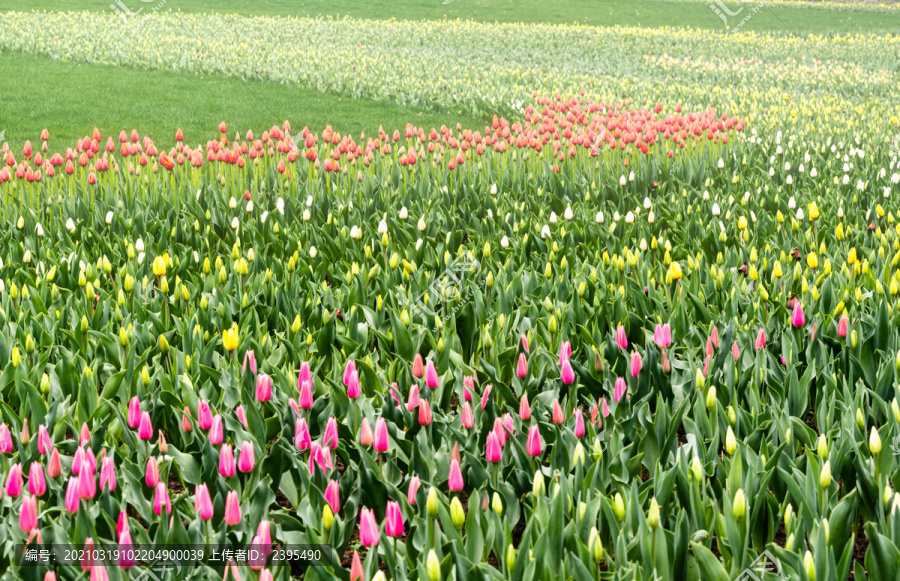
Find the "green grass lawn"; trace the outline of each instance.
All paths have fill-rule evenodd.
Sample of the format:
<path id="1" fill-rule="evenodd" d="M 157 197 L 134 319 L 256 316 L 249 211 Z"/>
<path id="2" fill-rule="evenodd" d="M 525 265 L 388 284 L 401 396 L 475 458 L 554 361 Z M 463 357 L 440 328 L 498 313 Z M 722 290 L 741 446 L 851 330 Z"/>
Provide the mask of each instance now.
<path id="1" fill-rule="evenodd" d="M 335 130 L 357 136 L 363 131 L 371 135 L 383 124 L 385 130 L 402 129 L 407 122 L 427 127 L 460 122 L 471 127 L 485 123 L 485 119 L 423 111 L 384 102 L 354 100 L 281 85 L 217 77 L 202 77 L 163 71 L 148 71 L 64 62 L 20 54 L 0 53 L 0 76 L 3 80 L 3 96 L 0 100 L 0 131 L 6 131 L 4 139 L 17 148 L 27 139 L 36 142 L 43 127 L 49 128 L 55 149 L 87 134 L 96 126 L 106 135 L 133 128 L 150 135 L 161 145 L 172 145 L 177 127 L 183 128 L 186 140 L 194 146 L 218 135 L 218 124 L 224 120 L 229 124 L 229 131 L 253 129 L 257 133 L 287 119 L 295 130 L 307 125 L 319 132 L 329 123 Z"/>
<path id="2" fill-rule="evenodd" d="M 668 25 L 723 29 L 725 25 L 706 2 L 673 2 L 646 0 L 317 0 L 235 0 L 224 2 L 209 0 L 121 0 L 129 9 L 136 11 L 140 8 L 150 10 L 164 2 L 160 10 L 179 10 L 185 12 L 217 12 L 247 15 L 289 15 L 293 16 L 340 15 L 373 19 L 429 19 L 454 18 L 506 22 L 578 23 L 601 26 L 626 25 L 654 27 Z M 832 10 L 822 8 L 773 5 L 764 7 L 744 25 L 743 30 L 798 32 L 833 32 L 887 30 L 900 32 L 900 13 L 886 14 L 864 10 Z M 112 0 L 0 0 L 0 10 L 90 10 L 111 12 Z M 731 10 L 755 5 L 734 0 L 725 0 Z"/>

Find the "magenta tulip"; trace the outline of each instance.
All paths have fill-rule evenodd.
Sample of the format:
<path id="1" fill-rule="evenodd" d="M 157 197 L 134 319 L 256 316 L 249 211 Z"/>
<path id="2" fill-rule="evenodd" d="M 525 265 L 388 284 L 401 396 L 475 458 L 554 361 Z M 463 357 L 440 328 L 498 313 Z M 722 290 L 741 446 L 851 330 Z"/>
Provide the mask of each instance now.
<path id="1" fill-rule="evenodd" d="M 526 447 L 527 454 L 533 457 L 541 455 L 542 449 L 542 443 L 539 429 L 537 424 L 532 424 L 529 430 Z"/>
<path id="2" fill-rule="evenodd" d="M 376 422 L 373 446 L 376 452 L 387 452 L 389 447 L 389 440 L 387 427 L 384 418 L 378 418 Z"/>
<path id="3" fill-rule="evenodd" d="M 141 413 L 138 431 L 138 435 L 141 440 L 148 441 L 153 437 L 154 433 L 149 413 L 145 411 Z"/>
<path id="4" fill-rule="evenodd" d="M 234 457 L 232 445 L 230 444 L 225 444 L 220 448 L 219 461 L 219 472 L 222 477 L 227 478 L 234 476 L 236 472 L 236 465 Z"/>
<path id="5" fill-rule="evenodd" d="M 623 351 L 627 349 L 628 345 L 627 336 L 624 327 L 621 325 L 619 325 L 616 330 L 615 337 L 615 341 L 619 348 Z"/>
<path id="6" fill-rule="evenodd" d="M 266 374 L 260 374 L 257 376 L 256 389 L 256 399 L 260 402 L 265 402 L 270 400 L 272 396 L 272 378 Z"/>
<path id="7" fill-rule="evenodd" d="M 487 434 L 486 450 L 485 454 L 488 462 L 500 462 L 502 458 L 502 449 L 497 437 L 497 434 L 493 430 Z"/>
<path id="8" fill-rule="evenodd" d="M 364 508 L 360 512 L 360 522 L 359 539 L 361 544 L 366 547 L 370 547 L 378 545 L 380 538 L 380 533 L 373 510 Z"/>
<path id="9" fill-rule="evenodd" d="M 115 463 L 112 458 L 107 456 L 103 460 L 101 464 L 100 477 L 100 486 L 101 490 L 107 490 L 111 492 L 115 490 L 117 483 L 115 468 Z"/>
<path id="10" fill-rule="evenodd" d="M 36 498 L 31 495 L 26 495 L 23 497 L 20 515 L 20 527 L 23 533 L 28 533 L 38 527 L 38 515 Z"/>
<path id="11" fill-rule="evenodd" d="M 245 441 L 242 443 L 237 466 L 238 470 L 244 473 L 248 473 L 252 471 L 255 465 L 255 452 L 253 444 L 249 441 Z"/>
<path id="12" fill-rule="evenodd" d="M 410 480 L 408 488 L 407 498 L 409 503 L 414 506 L 416 505 L 416 496 L 421 485 L 420 477 L 414 475 Z"/>
<path id="13" fill-rule="evenodd" d="M 799 301 L 796 301 L 792 313 L 791 322 L 794 327 L 801 327 L 805 325 L 806 321 L 805 315 L 803 310 L 802 305 Z"/>
<path id="14" fill-rule="evenodd" d="M 195 514 L 198 515 L 201 520 L 209 520 L 214 516 L 214 511 L 210 495 L 206 484 L 200 483 L 195 489 L 194 502 L 195 500 Z"/>
<path id="15" fill-rule="evenodd" d="M 329 505 L 333 513 L 337 514 L 340 509 L 340 495 L 339 484 L 337 480 L 331 480 L 327 486 L 325 492 L 325 498 Z"/>
<path id="16" fill-rule="evenodd" d="M 458 461 L 455 458 L 451 460 L 449 471 L 448 485 L 451 491 L 459 491 L 463 489 L 464 485 L 462 474 Z"/>
<path id="17" fill-rule="evenodd" d="M 403 535 L 405 531 L 404 523 L 399 503 L 395 501 L 389 501 L 386 506 L 385 529 L 386 534 L 391 537 L 397 538 Z"/>
<path id="18" fill-rule="evenodd" d="M 618 403 L 621 399 L 627 392 L 627 386 L 624 378 L 620 377 L 616 379 L 614 390 L 614 401 Z"/>
<path id="19" fill-rule="evenodd" d="M 227 492 L 225 508 L 225 522 L 230 526 L 234 526 L 240 523 L 242 519 L 241 509 L 237 492 L 233 490 Z"/>
<path id="20" fill-rule="evenodd" d="M 169 494 L 166 485 L 161 482 L 157 484 L 154 505 L 154 512 L 157 516 L 161 515 L 163 507 L 167 515 L 171 512 L 171 504 Z"/>

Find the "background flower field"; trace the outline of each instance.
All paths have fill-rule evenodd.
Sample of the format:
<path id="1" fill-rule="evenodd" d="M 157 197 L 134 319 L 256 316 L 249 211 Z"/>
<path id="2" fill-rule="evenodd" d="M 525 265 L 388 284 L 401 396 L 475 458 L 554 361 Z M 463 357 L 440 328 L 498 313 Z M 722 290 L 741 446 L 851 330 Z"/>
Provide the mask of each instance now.
<path id="1" fill-rule="evenodd" d="M 698 579 L 894 580 L 900 571 L 900 403 L 899 269 L 900 37 L 888 32 L 801 35 L 692 29 L 235 15 L 161 10 L 133 33 L 111 12 L 20 12 L 0 12 L 0 45 L 6 58 L 62 61 L 121 72 L 128 79 L 225 79 L 258 109 L 242 117 L 156 118 L 140 128 L 126 118 L 67 134 L 24 113 L 1 117 L 0 197 L 0 575 L 5 579 L 140 579 L 149 569 L 120 555 L 55 567 L 22 565 L 24 546 L 71 545 L 80 549 L 159 545 L 263 547 L 269 562 L 204 562 L 153 574 L 162 579 Z M 376 122 L 359 132 L 270 110 L 292 89 L 331 104 L 347 101 Z M 276 561 L 279 547 L 319 546 L 318 566 L 305 568 Z M 92 88 L 72 86 L 88 103 L 103 103 Z M 15 97 L 52 107 L 52 97 L 29 94 Z"/>

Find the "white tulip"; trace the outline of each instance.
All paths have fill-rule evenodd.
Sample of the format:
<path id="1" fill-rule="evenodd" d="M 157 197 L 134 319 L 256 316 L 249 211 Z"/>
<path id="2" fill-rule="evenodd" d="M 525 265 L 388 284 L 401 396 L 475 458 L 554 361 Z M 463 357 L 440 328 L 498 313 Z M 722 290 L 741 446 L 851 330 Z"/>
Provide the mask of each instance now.
<path id="1" fill-rule="evenodd" d="M 492 184 L 490 191 L 491 196 L 492 195 L 496 195 L 497 193 L 497 186 L 496 184 Z"/>
<path id="2" fill-rule="evenodd" d="M 284 213 L 284 201 L 280 196 L 276 203 L 276 207 L 277 211 L 283 215 Z"/>
<path id="3" fill-rule="evenodd" d="M 604 222 L 604 216 L 602 211 L 598 211 L 595 218 L 596 223 L 601 224 Z"/>
<path id="4" fill-rule="evenodd" d="M 645 197 L 643 203 L 643 208 L 647 210 L 651 209 L 651 202 L 649 198 L 650 197 Z"/>
<path id="5" fill-rule="evenodd" d="M 68 231 L 73 233 L 75 230 L 76 226 L 72 218 L 69 218 L 66 223 L 66 228 Z"/>
<path id="6" fill-rule="evenodd" d="M 406 220 L 408 216 L 408 212 L 407 207 L 403 206 L 400 211 L 399 214 L 399 218 L 402 220 Z"/>
<path id="7" fill-rule="evenodd" d="M 573 218 L 573 212 L 570 206 L 567 206 L 567 207 L 564 214 L 564 218 L 567 220 L 572 220 Z"/>
<path id="8" fill-rule="evenodd" d="M 508 248 L 509 244 L 509 240 L 507 236 L 505 234 L 501 239 L 500 243 L 501 247 L 506 248 Z"/>
<path id="9" fill-rule="evenodd" d="M 630 224 L 634 222 L 634 215 L 630 210 L 626 215 L 625 219 L 626 223 Z"/>
<path id="10" fill-rule="evenodd" d="M 551 212 L 550 217 L 550 222 L 555 224 L 556 222 L 557 224 L 557 215 L 554 213 L 556 212 Z"/>
<path id="11" fill-rule="evenodd" d="M 382 219 L 379 223 L 378 228 L 378 233 L 381 234 L 385 234 L 388 230 L 387 223 L 383 220 Z"/>
<path id="12" fill-rule="evenodd" d="M 140 252 L 138 256 L 138 265 L 141 265 L 143 262 L 145 257 L 145 253 L 144 252 Z"/>
<path id="13" fill-rule="evenodd" d="M 306 205 L 307 207 L 311 207 L 313 203 L 313 197 L 310 195 L 309 194 L 306 200 Z"/>
<path id="14" fill-rule="evenodd" d="M 426 223 L 423 216 L 419 219 L 417 226 L 418 230 L 423 232 L 426 228 Z"/>
<path id="15" fill-rule="evenodd" d="M 142 238 L 138 238 L 138 239 L 135 244 L 135 248 L 139 253 L 144 251 L 145 250 L 144 245 Z"/>
<path id="16" fill-rule="evenodd" d="M 230 199 L 229 203 L 229 207 L 232 209 L 235 209 L 237 205 L 237 203 L 236 199 L 232 196 Z"/>
<path id="17" fill-rule="evenodd" d="M 718 168 L 720 169 L 724 168 L 725 165 L 723 159 L 721 158 L 719 158 L 718 163 Z"/>
<path id="18" fill-rule="evenodd" d="M 548 225 L 544 225 L 541 231 L 541 238 L 543 239 L 550 236 L 551 234 L 550 229 Z"/>
<path id="19" fill-rule="evenodd" d="M 265 224 L 269 213 L 266 209 L 266 211 L 264 211 L 260 218 L 261 222 L 261 223 Z"/>
<path id="20" fill-rule="evenodd" d="M 234 217 L 231 223 L 231 227 L 236 230 L 239 228 L 239 221 L 237 217 Z"/>
<path id="21" fill-rule="evenodd" d="M 106 213 L 105 221 L 107 225 L 111 224 L 114 215 L 113 211 L 110 211 Z"/>
<path id="22" fill-rule="evenodd" d="M 304 221 L 309 221 L 310 219 L 310 211 L 307 207 L 307 209 L 304 209 L 304 211 L 302 217 Z"/>
<path id="23" fill-rule="evenodd" d="M 253 211 L 254 205 L 252 200 L 249 200 L 246 206 L 246 212 L 250 213 Z"/>
<path id="24" fill-rule="evenodd" d="M 36 233 L 38 237 L 43 237 L 44 235 L 44 231 L 42 226 L 39 222 L 36 226 Z"/>
<path id="25" fill-rule="evenodd" d="M 193 251 L 193 255 L 195 262 L 195 263 L 199 263 L 200 259 L 200 255 L 199 254 L 197 250 Z"/>
<path id="26" fill-rule="evenodd" d="M 350 236 L 353 239 L 359 239 L 361 234 L 359 228 L 355 225 L 351 227 Z"/>
<path id="27" fill-rule="evenodd" d="M 713 216 L 719 216 L 721 212 L 720 209 L 719 205 L 715 202 L 712 207 L 712 212 Z"/>
<path id="28" fill-rule="evenodd" d="M 620 186 L 625 186 L 627 182 L 626 183 L 626 178 L 623 173 L 623 175 L 620 177 L 619 184 L 620 182 Z"/>
<path id="29" fill-rule="evenodd" d="M 810 172 L 810 176 L 813 178 L 817 177 L 817 171 L 815 167 L 813 167 Z"/>
<path id="30" fill-rule="evenodd" d="M 315 258 L 317 254 L 317 250 L 315 246 L 311 246 L 310 249 L 309 253 L 310 257 L 314 259 Z"/>

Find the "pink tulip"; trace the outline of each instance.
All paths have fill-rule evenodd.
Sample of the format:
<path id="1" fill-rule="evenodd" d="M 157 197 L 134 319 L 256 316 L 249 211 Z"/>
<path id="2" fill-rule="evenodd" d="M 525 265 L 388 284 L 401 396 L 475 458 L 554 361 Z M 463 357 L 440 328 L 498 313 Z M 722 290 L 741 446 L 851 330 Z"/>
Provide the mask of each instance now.
<path id="1" fill-rule="evenodd" d="M 719 333 L 717 327 L 714 326 L 711 333 L 710 338 L 711 341 L 714 347 L 717 349 L 719 348 Z"/>
<path id="2" fill-rule="evenodd" d="M 764 328 L 760 328 L 754 345 L 756 351 L 758 351 L 764 348 L 766 344 L 766 334 Z"/>
<path id="3" fill-rule="evenodd" d="M 340 509 L 340 497 L 339 484 L 337 480 L 331 480 L 327 486 L 324 496 L 330 507 L 333 513 L 337 514 Z"/>
<path id="4" fill-rule="evenodd" d="M 354 550 L 351 563 L 350 574 L 350 581 L 364 581 L 364 570 L 359 556 L 358 551 Z"/>
<path id="5" fill-rule="evenodd" d="M 314 475 L 316 466 L 317 466 L 324 472 L 327 467 L 327 462 L 325 456 L 325 451 L 330 450 L 327 446 L 324 448 L 317 443 L 313 443 L 310 448 L 309 469 L 310 475 Z"/>
<path id="6" fill-rule="evenodd" d="M 410 389 L 408 398 L 407 409 L 411 412 L 418 408 L 420 400 L 419 395 L 419 388 L 418 384 L 413 384 Z"/>
<path id="7" fill-rule="evenodd" d="M 472 401 L 472 396 L 471 391 L 473 391 L 475 385 L 473 376 L 463 376 L 463 393 L 465 401 Z"/>
<path id="8" fill-rule="evenodd" d="M 313 378 L 309 362 L 302 362 L 298 378 L 298 389 L 301 388 L 304 382 L 308 382 L 312 388 L 313 382 Z"/>
<path id="9" fill-rule="evenodd" d="M 83 456 L 82 469 L 88 469 L 92 474 L 96 472 L 96 459 L 93 452 L 90 447 L 85 447 Z"/>
<path id="10" fill-rule="evenodd" d="M 636 351 L 632 353 L 631 362 L 631 373 L 633 377 L 637 377 L 642 367 L 642 361 L 640 353 Z"/>
<path id="11" fill-rule="evenodd" d="M 569 341 L 565 341 L 561 343 L 559 354 L 559 365 L 562 366 L 564 361 L 570 359 L 572 351 L 571 349 L 571 345 Z"/>
<path id="12" fill-rule="evenodd" d="M 502 422 L 502 427 L 505 428 L 504 436 L 501 440 L 501 444 L 505 446 L 505 441 L 506 437 L 505 432 L 515 433 L 514 427 L 514 423 L 512 415 L 508 412 L 503 415 Z M 503 431 L 502 429 L 497 431 Z"/>
<path id="13" fill-rule="evenodd" d="M 194 498 L 195 504 L 195 515 L 198 514 L 201 520 L 210 520 L 214 514 L 214 510 L 208 488 L 206 484 L 202 483 L 196 486 Z"/>
<path id="14" fill-rule="evenodd" d="M 166 485 L 161 482 L 157 484 L 154 505 L 154 512 L 157 516 L 161 515 L 163 507 L 167 515 L 171 512 L 171 504 L 169 494 Z"/>
<path id="15" fill-rule="evenodd" d="M 23 533 L 28 533 L 38 527 L 38 515 L 36 498 L 31 495 L 26 495 L 23 497 L 20 515 L 20 528 Z"/>
<path id="16" fill-rule="evenodd" d="M 65 507 L 67 511 L 73 514 L 78 512 L 80 500 L 78 492 L 78 478 L 73 476 L 68 480 L 65 498 Z"/>
<path id="17" fill-rule="evenodd" d="M 236 465 L 234 457 L 232 445 L 230 444 L 225 444 L 220 448 L 219 461 L 219 472 L 222 477 L 227 478 L 234 476 L 236 472 Z"/>
<path id="18" fill-rule="evenodd" d="M 83 422 L 80 431 L 80 436 L 79 445 L 83 445 L 89 442 L 91 438 L 91 434 L 86 422 Z"/>
<path id="19" fill-rule="evenodd" d="M 238 405 L 235 409 L 235 413 L 242 425 L 243 425 L 244 429 L 249 430 L 248 421 L 247 422 L 246 412 L 243 405 Z"/>
<path id="20" fill-rule="evenodd" d="M 657 324 L 654 334 L 654 342 L 661 348 L 665 348 L 671 345 L 671 329 L 669 323 L 663 325 Z"/>
<path id="21" fill-rule="evenodd" d="M 89 567 L 90 569 L 90 581 L 109 581 L 109 577 L 105 565 L 101 564 L 97 564 Z"/>
<path id="22" fill-rule="evenodd" d="M 361 424 L 360 433 L 360 444 L 367 447 L 371 445 L 374 441 L 374 437 L 371 425 L 367 418 L 364 417 Z"/>
<path id="23" fill-rule="evenodd" d="M 425 375 L 424 364 L 421 354 L 417 353 L 415 356 L 414 360 L 412 373 L 415 378 L 421 378 Z"/>
<path id="24" fill-rule="evenodd" d="M 330 417 L 327 421 L 325 430 L 323 436 L 323 445 L 332 447 L 330 449 L 336 449 L 339 444 L 338 428 L 336 418 Z"/>
<path id="25" fill-rule="evenodd" d="M 542 451 L 542 444 L 539 429 L 537 424 L 534 424 L 530 427 L 527 440 L 526 451 L 529 455 L 534 457 L 540 455 Z"/>
<path id="26" fill-rule="evenodd" d="M 389 501 L 386 506 L 385 529 L 386 534 L 391 537 L 397 538 L 403 535 L 405 531 L 404 523 L 399 503 L 395 501 Z"/>
<path id="27" fill-rule="evenodd" d="M 209 440 L 211 444 L 216 445 L 221 444 L 224 438 L 224 432 L 223 423 L 221 415 L 216 414 L 213 418 L 209 433 Z"/>
<path id="28" fill-rule="evenodd" d="M 848 330 L 849 318 L 845 315 L 840 318 L 838 325 L 838 329 L 837 331 L 839 337 L 844 338 L 848 335 Z"/>
<path id="29" fill-rule="evenodd" d="M 502 458 L 502 449 L 494 430 L 488 433 L 486 445 L 486 458 L 488 462 L 500 462 Z"/>
<path id="30" fill-rule="evenodd" d="M 154 433 L 149 413 L 145 411 L 141 413 L 141 416 L 138 431 L 138 435 L 141 440 L 147 441 L 151 439 Z"/>
<path id="31" fill-rule="evenodd" d="M 345 387 L 349 387 L 352 375 L 357 369 L 354 361 L 348 360 L 345 366 L 345 369 L 343 375 L 343 382 Z"/>
<path id="32" fill-rule="evenodd" d="M 147 486 L 153 488 L 159 483 L 160 479 L 158 463 L 155 457 L 150 456 L 147 462 L 145 470 L 145 482 Z"/>
<path id="33" fill-rule="evenodd" d="M 560 404 L 558 399 L 554 400 L 552 416 L 552 420 L 554 424 L 559 425 L 563 424 L 565 421 L 563 412 Z"/>
<path id="34" fill-rule="evenodd" d="M 581 438 L 585 433 L 585 426 L 581 408 L 574 409 L 575 421 L 574 433 L 576 437 Z"/>
<path id="35" fill-rule="evenodd" d="M 256 537 L 258 542 L 253 544 L 262 545 L 261 550 L 268 556 L 272 551 L 272 547 L 271 526 L 268 520 L 262 519 L 259 524 Z"/>
<path id="36" fill-rule="evenodd" d="M 237 492 L 232 490 L 227 493 L 225 508 L 225 521 L 227 525 L 234 526 L 240 523 L 242 519 L 241 509 Z"/>
<path id="37" fill-rule="evenodd" d="M 347 385 L 347 394 L 349 398 L 354 399 L 358 398 L 361 394 L 361 386 L 359 376 L 355 369 L 351 374 L 349 381 Z"/>
<path id="38" fill-rule="evenodd" d="M 390 394 L 394 399 L 398 408 L 401 404 L 399 393 L 399 388 L 397 382 L 392 382 L 389 391 Z"/>
<path id="39" fill-rule="evenodd" d="M 528 372 L 528 365 L 527 360 L 524 353 L 520 353 L 517 366 L 517 377 L 522 378 L 526 377 Z"/>
<path id="40" fill-rule="evenodd" d="M 602 398 L 602 417 L 608 417 L 608 416 L 610 412 L 606 398 Z"/>
<path id="41" fill-rule="evenodd" d="M 117 520 L 117 535 L 121 535 L 123 531 L 130 531 L 128 523 L 128 518 L 126 510 L 121 510 L 119 516 Z"/>
<path id="42" fill-rule="evenodd" d="M 451 460 L 449 471 L 448 485 L 451 491 L 459 491 L 463 489 L 464 483 L 459 463 L 455 458 Z"/>
<path id="43" fill-rule="evenodd" d="M 242 444 L 237 466 L 238 470 L 244 473 L 248 473 L 252 471 L 255 465 L 255 450 L 253 444 L 249 441 L 244 441 Z"/>
<path id="44" fill-rule="evenodd" d="M 118 564 L 121 569 L 129 569 L 134 567 L 136 563 L 133 547 L 133 542 L 129 530 L 124 530 L 119 535 L 119 544 L 118 542 L 119 555 Z"/>
<path id="45" fill-rule="evenodd" d="M 704 364 L 703 373 L 704 377 L 708 375 L 709 367 L 711 360 L 712 355 L 710 354 L 706 356 Z"/>
<path id="46" fill-rule="evenodd" d="M 599 409 L 597 405 L 593 405 L 591 411 L 591 424 L 594 425 L 597 421 L 599 414 Z M 601 419 L 600 426 L 598 427 L 602 427 L 602 421 Z"/>
<path id="47" fill-rule="evenodd" d="M 429 360 L 426 366 L 426 370 L 425 374 L 426 384 L 428 387 L 433 389 L 438 387 L 439 383 L 439 378 L 433 361 Z"/>
<path id="48" fill-rule="evenodd" d="M 302 409 L 311 409 L 314 400 L 312 392 L 312 383 L 308 381 L 304 381 L 300 386 L 298 401 L 299 407 Z"/>
<path id="49" fill-rule="evenodd" d="M 370 547 L 378 545 L 380 538 L 380 533 L 373 510 L 369 509 L 363 508 L 360 515 L 360 522 L 359 539 L 362 545 L 366 547 Z"/>
<path id="50" fill-rule="evenodd" d="M 272 396 L 272 378 L 266 374 L 260 374 L 257 376 L 256 389 L 256 399 L 260 402 L 265 402 L 270 400 Z"/>
<path id="51" fill-rule="evenodd" d="M 208 404 L 205 400 L 201 400 L 198 405 L 198 426 L 203 430 L 208 430 L 212 426 L 213 418 L 211 410 Z"/>
<path id="52" fill-rule="evenodd" d="M 492 431 L 496 437 L 499 445 L 501 447 L 505 446 L 507 435 L 507 431 L 505 426 L 501 417 L 496 417 L 493 426 Z"/>
<path id="53" fill-rule="evenodd" d="M 528 340 L 525 334 L 524 333 L 520 335 L 520 339 L 522 347 L 526 353 L 530 353 L 529 348 Z"/>
<path id="54" fill-rule="evenodd" d="M 624 378 L 620 377 L 616 379 L 614 390 L 614 400 L 617 404 L 621 399 L 627 392 L 627 386 Z"/>
<path id="55" fill-rule="evenodd" d="M 11 466 L 7 475 L 5 486 L 6 495 L 14 498 L 22 494 L 23 488 L 23 484 L 22 467 L 20 463 L 16 463 Z"/>
<path id="56" fill-rule="evenodd" d="M 191 417 L 189 409 L 186 405 L 182 415 L 182 428 L 184 432 L 193 432 L 193 425 L 190 419 Z"/>
<path id="57" fill-rule="evenodd" d="M 523 393 L 523 394 L 520 400 L 519 409 L 519 415 L 521 420 L 526 421 L 531 418 L 531 411 L 528 399 L 527 393 Z"/>
<path id="58" fill-rule="evenodd" d="M 711 336 L 707 338 L 707 340 L 705 350 L 705 355 L 710 357 L 713 353 L 713 345 Z"/>
<path id="59" fill-rule="evenodd" d="M 62 469 L 60 456 L 57 449 L 54 448 L 51 453 L 50 458 L 48 465 L 48 469 L 47 474 L 50 478 L 59 478 L 62 474 Z"/>
<path id="60" fill-rule="evenodd" d="M 416 505 L 416 496 L 421 484 L 420 480 L 418 476 L 413 476 L 410 480 L 408 488 L 407 498 L 409 503 L 414 506 Z"/>
<path id="61" fill-rule="evenodd" d="M 471 429 L 474 425 L 474 419 L 473 412 L 470 405 L 468 401 L 464 401 L 462 409 L 461 418 L 461 422 L 464 428 Z"/>
<path id="62" fill-rule="evenodd" d="M 384 418 L 378 418 L 376 422 L 373 447 L 376 452 L 387 452 L 389 447 L 389 440 L 387 427 Z"/>
<path id="63" fill-rule="evenodd" d="M 91 570 L 94 560 L 93 556 L 94 554 L 94 540 L 89 536 L 85 541 L 83 547 L 84 553 L 80 560 L 80 565 L 83 570 L 87 571 Z"/>
<path id="64" fill-rule="evenodd" d="M 43 455 L 48 453 L 53 447 L 51 438 L 45 426 L 41 424 L 38 429 L 38 433 L 37 444 L 39 453 Z"/>
<path id="65" fill-rule="evenodd" d="M 572 384 L 575 380 L 575 375 L 572 367 L 570 362 L 567 358 L 562 364 L 561 373 L 561 380 L 563 384 L 568 385 Z"/>
<path id="66" fill-rule="evenodd" d="M 736 341 L 733 342 L 732 351 L 732 355 L 734 360 L 737 361 L 740 357 L 740 351 L 738 345 Z"/>
<path id="67" fill-rule="evenodd" d="M 28 489 L 31 494 L 35 496 L 42 496 L 46 491 L 46 482 L 42 465 L 37 461 L 31 463 L 29 471 Z"/>
<path id="68" fill-rule="evenodd" d="M 295 426 L 295 432 L 294 443 L 298 450 L 304 450 L 309 449 L 312 443 L 306 420 L 301 417 L 296 419 Z"/>
<path id="69" fill-rule="evenodd" d="M 253 350 L 247 350 L 245 353 L 242 366 L 242 375 L 246 374 L 248 363 L 253 374 L 257 374 L 257 366 L 255 358 L 255 354 Z"/>
<path id="70" fill-rule="evenodd" d="M 7 423 L 0 423 L 0 454 L 5 454 L 10 453 L 13 449 L 13 444 L 10 432 L 6 424 Z"/>
<path id="71" fill-rule="evenodd" d="M 616 328 L 615 341 L 619 348 L 624 351 L 628 348 L 628 343 L 626 333 L 624 327 L 620 325 Z"/>
<path id="72" fill-rule="evenodd" d="M 806 321 L 805 315 L 803 311 L 802 305 L 800 301 L 796 301 L 794 305 L 791 322 L 794 327 L 801 327 L 805 325 Z"/>
<path id="73" fill-rule="evenodd" d="M 427 426 L 431 424 L 433 419 L 432 413 L 430 408 L 430 404 L 428 400 L 422 399 L 419 404 L 419 409 L 418 418 L 419 424 L 423 426 Z"/>
<path id="74" fill-rule="evenodd" d="M 107 456 L 103 460 L 101 464 L 100 477 L 100 486 L 101 490 L 107 490 L 111 492 L 115 490 L 117 483 L 115 468 L 115 463 L 112 458 Z"/>
<path id="75" fill-rule="evenodd" d="M 139 426 L 141 418 L 141 410 L 139 396 L 133 396 L 129 402 L 127 420 L 128 426 L 133 429 L 137 428 Z"/>
<path id="76" fill-rule="evenodd" d="M 484 411 L 488 401 L 490 394 L 492 390 L 492 384 L 488 384 L 485 389 L 482 395 L 481 402 L 481 410 Z"/>

